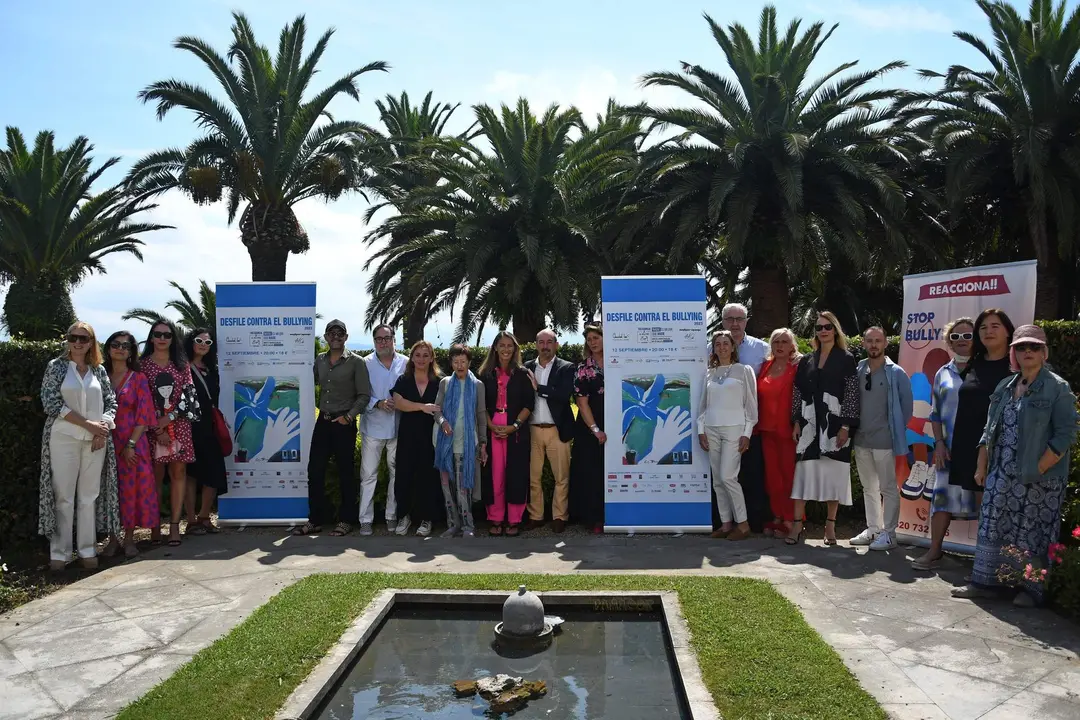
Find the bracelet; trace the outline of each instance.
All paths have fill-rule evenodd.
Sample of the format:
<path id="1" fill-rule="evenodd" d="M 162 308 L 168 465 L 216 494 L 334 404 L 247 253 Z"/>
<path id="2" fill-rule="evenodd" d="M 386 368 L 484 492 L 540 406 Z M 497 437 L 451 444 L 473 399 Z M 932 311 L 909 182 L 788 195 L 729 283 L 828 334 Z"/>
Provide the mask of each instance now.
<path id="1" fill-rule="evenodd" d="M 134 439 L 129 439 L 127 443 L 126 442 L 127 447 L 134 449 L 136 447 L 137 443 L 138 442 Z"/>

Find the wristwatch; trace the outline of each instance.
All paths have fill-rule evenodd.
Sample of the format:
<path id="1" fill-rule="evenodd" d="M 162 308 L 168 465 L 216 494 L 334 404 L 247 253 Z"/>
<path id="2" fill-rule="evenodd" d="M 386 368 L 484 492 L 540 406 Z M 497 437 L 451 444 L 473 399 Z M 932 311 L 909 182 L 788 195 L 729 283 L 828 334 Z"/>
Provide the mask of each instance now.
<path id="1" fill-rule="evenodd" d="M 176 420 L 177 416 L 174 412 L 170 412 L 167 416 L 167 417 L 171 423 L 172 422 Z"/>
<path id="2" fill-rule="evenodd" d="M 600 428 L 596 425 L 595 424 L 590 426 L 590 429 L 594 434 L 600 432 Z"/>
<path id="3" fill-rule="evenodd" d="M 513 427 L 516 429 L 520 429 L 520 428 L 522 424 L 519 420 L 515 420 L 514 424 L 513 422 Z"/>
<path id="4" fill-rule="evenodd" d="M 136 440 L 132 439 L 129 439 L 127 443 L 126 442 L 127 447 L 134 449 L 135 448 L 137 444 Z"/>

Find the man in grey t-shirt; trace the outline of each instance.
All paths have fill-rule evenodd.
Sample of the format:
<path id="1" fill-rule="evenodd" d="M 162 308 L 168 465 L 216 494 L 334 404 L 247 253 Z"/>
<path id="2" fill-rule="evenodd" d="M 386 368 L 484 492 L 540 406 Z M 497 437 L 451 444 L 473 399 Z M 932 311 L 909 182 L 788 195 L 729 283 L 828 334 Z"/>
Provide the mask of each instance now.
<path id="1" fill-rule="evenodd" d="M 849 542 L 855 546 L 870 546 L 870 550 L 888 550 L 896 547 L 896 531 L 899 520 L 900 500 L 895 467 L 896 457 L 907 454 L 906 427 L 914 409 L 910 381 L 904 370 L 885 355 L 887 340 L 883 329 L 874 326 L 864 333 L 863 346 L 869 356 L 859 364 L 858 373 L 861 397 L 860 423 L 853 440 L 855 460 L 863 489 L 867 528 Z"/>

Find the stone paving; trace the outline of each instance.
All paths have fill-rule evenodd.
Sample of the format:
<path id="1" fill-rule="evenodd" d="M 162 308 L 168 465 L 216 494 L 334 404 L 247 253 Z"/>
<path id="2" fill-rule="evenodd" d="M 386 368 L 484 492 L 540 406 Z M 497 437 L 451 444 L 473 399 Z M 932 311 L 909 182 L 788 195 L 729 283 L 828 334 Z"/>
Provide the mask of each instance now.
<path id="1" fill-rule="evenodd" d="M 165 678 L 283 588 L 310 573 L 325 572 L 386 571 L 665 574 L 733 575 L 766 579 L 803 611 L 808 622 L 834 647 L 867 691 L 897 720 L 1074 720 L 1080 716 L 1080 629 L 1046 610 L 1020 610 L 999 602 L 974 603 L 949 597 L 968 569 L 962 561 L 952 559 L 937 576 L 912 572 L 906 559 L 922 551 L 909 548 L 873 553 L 842 546 L 826 548 L 817 540 L 794 548 L 766 538 L 733 543 L 700 537 L 552 536 L 440 540 L 393 536 L 292 538 L 282 529 L 189 538 L 181 548 L 161 548 L 101 572 L 0 617 L 0 719 L 109 718 Z"/>

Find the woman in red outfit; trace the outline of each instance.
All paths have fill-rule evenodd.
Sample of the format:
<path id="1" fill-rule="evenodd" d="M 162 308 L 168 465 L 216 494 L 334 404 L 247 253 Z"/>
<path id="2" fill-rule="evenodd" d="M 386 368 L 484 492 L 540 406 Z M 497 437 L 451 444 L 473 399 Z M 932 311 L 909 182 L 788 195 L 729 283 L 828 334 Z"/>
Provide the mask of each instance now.
<path id="1" fill-rule="evenodd" d="M 759 420 L 754 432 L 760 434 L 765 465 L 765 482 L 774 520 L 765 526 L 765 534 L 777 537 L 787 537 L 794 519 L 794 504 L 791 498 L 795 468 L 796 446 L 792 438 L 791 415 L 793 384 L 799 355 L 794 334 L 790 329 L 782 328 L 773 331 L 770 337 L 770 353 L 758 376 L 758 392 Z"/>

